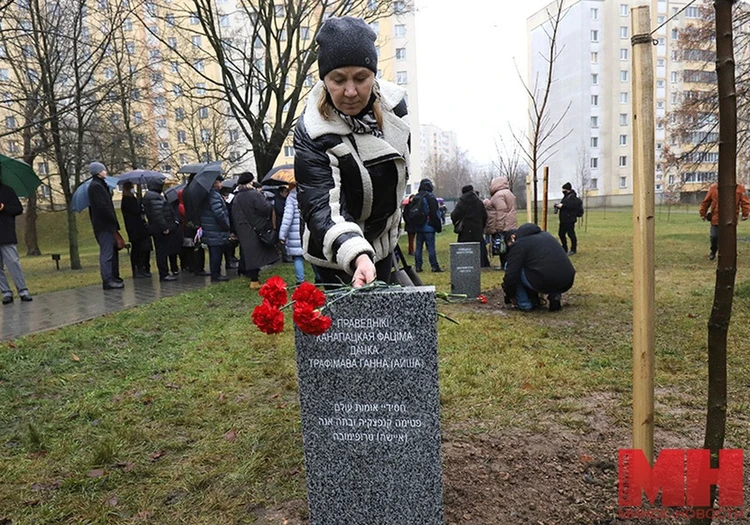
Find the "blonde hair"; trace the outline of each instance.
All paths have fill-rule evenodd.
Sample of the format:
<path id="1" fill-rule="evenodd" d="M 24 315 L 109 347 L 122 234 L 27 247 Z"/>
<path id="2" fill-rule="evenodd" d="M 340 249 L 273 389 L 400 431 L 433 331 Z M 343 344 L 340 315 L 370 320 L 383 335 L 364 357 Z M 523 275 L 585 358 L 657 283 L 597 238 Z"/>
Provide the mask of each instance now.
<path id="1" fill-rule="evenodd" d="M 318 111 L 325 120 L 332 120 L 332 112 L 335 108 L 329 101 L 327 89 L 323 89 L 323 90 L 317 104 Z M 374 115 L 379 127 L 382 129 L 383 125 L 383 118 L 379 90 L 373 86 L 373 92 L 375 95 L 375 100 L 372 107 Z"/>

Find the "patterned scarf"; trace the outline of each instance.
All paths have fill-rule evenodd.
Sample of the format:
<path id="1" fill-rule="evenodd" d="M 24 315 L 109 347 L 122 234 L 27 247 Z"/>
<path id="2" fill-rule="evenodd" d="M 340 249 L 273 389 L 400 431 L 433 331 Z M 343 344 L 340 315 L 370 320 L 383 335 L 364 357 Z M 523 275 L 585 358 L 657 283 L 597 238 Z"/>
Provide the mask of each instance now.
<path id="1" fill-rule="evenodd" d="M 383 132 L 379 126 L 373 110 L 373 105 L 376 100 L 380 100 L 380 90 L 377 81 L 373 85 L 373 89 L 370 101 L 365 109 L 356 116 L 350 116 L 341 112 L 331 104 L 336 112 L 351 128 L 354 133 L 361 134 L 371 134 L 379 138 L 383 138 Z"/>

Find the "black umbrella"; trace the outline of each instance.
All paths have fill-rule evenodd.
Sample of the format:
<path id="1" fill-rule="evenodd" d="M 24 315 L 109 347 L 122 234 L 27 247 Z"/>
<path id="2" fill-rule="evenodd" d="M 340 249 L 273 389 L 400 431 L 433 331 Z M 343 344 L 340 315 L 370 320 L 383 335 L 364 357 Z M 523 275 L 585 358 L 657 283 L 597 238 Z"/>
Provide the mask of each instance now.
<path id="1" fill-rule="evenodd" d="M 222 182 L 222 188 L 228 188 L 232 190 L 237 186 L 238 182 L 238 176 L 234 176 L 226 179 Z"/>
<path id="2" fill-rule="evenodd" d="M 214 182 L 222 173 L 220 161 L 219 162 L 209 163 L 203 166 L 193 179 L 184 189 L 182 194 L 187 216 L 189 219 L 195 217 L 198 213 L 203 203 L 206 199 L 212 187 Z"/>
<path id="3" fill-rule="evenodd" d="M 186 184 L 182 184 L 168 188 L 163 192 L 168 202 L 172 203 L 178 200 L 178 195 L 179 191 L 184 189 L 186 186 Z"/>
<path id="4" fill-rule="evenodd" d="M 199 172 L 202 168 L 206 166 L 206 163 L 196 163 L 192 164 L 187 164 L 181 167 L 176 173 L 182 173 L 195 174 Z"/>

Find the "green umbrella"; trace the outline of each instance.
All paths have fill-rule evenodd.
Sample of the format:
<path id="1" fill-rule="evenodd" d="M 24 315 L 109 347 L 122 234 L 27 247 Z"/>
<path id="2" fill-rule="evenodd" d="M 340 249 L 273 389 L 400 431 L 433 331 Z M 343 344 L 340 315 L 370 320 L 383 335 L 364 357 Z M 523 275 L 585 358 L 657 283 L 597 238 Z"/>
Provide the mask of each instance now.
<path id="1" fill-rule="evenodd" d="M 31 166 L 22 161 L 13 159 L 4 155 L 0 154 L 0 171 L 3 183 L 13 188 L 18 196 L 27 197 L 35 191 L 37 187 L 43 183 L 34 172 Z"/>

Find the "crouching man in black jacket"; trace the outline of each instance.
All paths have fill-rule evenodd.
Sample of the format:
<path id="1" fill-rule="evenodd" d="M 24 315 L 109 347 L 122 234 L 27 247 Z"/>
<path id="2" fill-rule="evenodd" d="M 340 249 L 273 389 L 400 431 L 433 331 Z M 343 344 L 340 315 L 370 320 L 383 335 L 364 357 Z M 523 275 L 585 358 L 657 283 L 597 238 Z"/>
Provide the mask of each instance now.
<path id="1" fill-rule="evenodd" d="M 521 225 L 518 229 L 506 232 L 505 239 L 508 247 L 506 271 L 502 286 L 506 297 L 506 302 L 511 302 L 524 311 L 530 311 L 539 304 L 538 293 L 548 294 L 549 311 L 561 310 L 561 294 L 569 290 L 574 282 L 575 270 L 563 248 L 551 234 L 541 230 L 536 224 L 528 223 Z"/>

